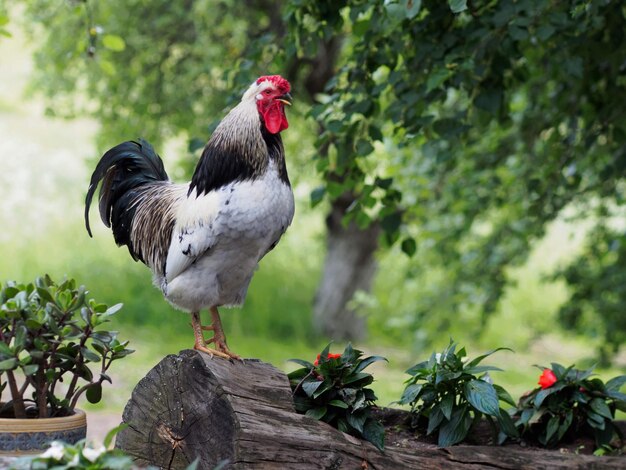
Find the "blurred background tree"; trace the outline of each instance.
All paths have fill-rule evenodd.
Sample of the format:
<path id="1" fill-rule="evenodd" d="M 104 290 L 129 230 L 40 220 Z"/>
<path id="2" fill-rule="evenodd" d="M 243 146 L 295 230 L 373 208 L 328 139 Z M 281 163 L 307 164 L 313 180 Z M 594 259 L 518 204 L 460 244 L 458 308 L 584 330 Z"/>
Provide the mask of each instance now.
<path id="1" fill-rule="evenodd" d="M 564 326 L 604 338 L 599 347 L 605 360 L 618 349 L 626 336 L 624 276 L 624 175 L 626 168 L 626 61 L 626 6 L 616 1 L 467 0 L 356 0 L 350 1 L 208 0 L 171 2 L 166 0 L 21 0 L 37 51 L 32 90 L 45 96 L 49 114 L 64 116 L 90 114 L 102 124 L 96 140 L 103 151 L 122 140 L 142 136 L 158 145 L 171 139 L 185 140 L 191 157 L 181 164 L 187 175 L 211 130 L 249 82 L 261 74 L 280 73 L 292 80 L 298 105 L 291 116 L 292 151 L 288 153 L 295 177 L 310 180 L 311 157 L 321 178 L 311 193 L 312 204 L 321 204 L 327 214 L 326 259 L 315 298 L 314 323 L 320 333 L 337 338 L 362 338 L 367 331 L 360 311 L 369 301 L 379 328 L 393 331 L 388 312 L 364 293 L 370 290 L 380 247 L 396 245 L 413 261 L 405 263 L 392 256 L 381 277 L 419 284 L 409 315 L 394 334 L 405 339 L 427 322 L 431 331 L 449 330 L 452 324 L 466 325 L 477 334 L 497 307 L 510 280 L 509 269 L 522 264 L 551 221 L 565 217 L 573 221 L 590 221 L 602 228 L 590 231 L 586 248 L 572 264 L 555 274 L 567 282 L 572 295 L 559 314 Z M 314 149 L 301 143 L 315 137 Z"/>

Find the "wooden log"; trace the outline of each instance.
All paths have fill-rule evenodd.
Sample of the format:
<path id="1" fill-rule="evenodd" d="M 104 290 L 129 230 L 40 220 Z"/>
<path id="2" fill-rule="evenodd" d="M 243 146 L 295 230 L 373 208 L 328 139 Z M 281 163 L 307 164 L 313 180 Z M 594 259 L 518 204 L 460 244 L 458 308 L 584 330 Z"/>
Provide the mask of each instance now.
<path id="1" fill-rule="evenodd" d="M 140 381 L 124 411 L 123 422 L 129 426 L 118 435 L 116 445 L 134 457 L 140 466 L 151 465 L 167 469 L 182 469 L 199 458 L 199 469 L 213 469 L 222 462 L 227 469 L 436 469 L 447 468 L 480 469 L 486 468 L 519 469 L 553 468 L 558 469 L 625 468 L 625 459 L 562 454 L 548 451 L 525 451 L 507 447 L 461 445 L 442 449 L 433 445 L 389 447 L 382 453 L 369 443 L 343 433 L 326 424 L 294 412 L 289 383 L 285 374 L 272 366 L 257 360 L 233 361 L 214 358 L 187 349 L 178 355 L 167 356 Z"/>

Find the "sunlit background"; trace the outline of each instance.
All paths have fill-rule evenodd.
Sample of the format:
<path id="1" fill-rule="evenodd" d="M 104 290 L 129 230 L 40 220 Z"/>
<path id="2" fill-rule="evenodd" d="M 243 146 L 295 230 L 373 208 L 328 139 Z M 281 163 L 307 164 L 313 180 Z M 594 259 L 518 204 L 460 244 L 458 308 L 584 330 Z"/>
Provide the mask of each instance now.
<path id="1" fill-rule="evenodd" d="M 89 437 L 98 438 L 121 420 L 122 410 L 138 380 L 165 356 L 192 346 L 193 339 L 188 316 L 172 309 L 152 285 L 150 273 L 142 264 L 133 262 L 125 248 L 116 248 L 109 230 L 100 223 L 96 209 L 91 212 L 94 239 L 88 238 L 83 221 L 84 199 L 91 171 L 97 158 L 109 147 L 97 147 L 94 139 L 100 123 L 80 116 L 70 120 L 48 116 L 42 97 L 25 93 L 33 70 L 32 49 L 17 21 L 9 23 L 10 37 L 0 37 L 0 280 L 29 281 L 46 272 L 56 279 L 68 276 L 87 286 L 94 299 L 110 304 L 121 302 L 126 306 L 112 322 L 121 339 L 128 339 L 136 353 L 111 367 L 112 385 L 105 384 L 103 401 L 98 405 L 80 404 L 89 411 Z M 466 346 L 471 357 L 500 345 L 512 348 L 515 352 L 498 352 L 489 362 L 506 370 L 493 375 L 514 397 L 535 386 L 539 372 L 532 364 L 548 365 L 551 361 L 585 367 L 593 364 L 599 338 L 563 332 L 556 319 L 559 307 L 569 296 L 564 285 L 547 277 L 554 268 L 573 258 L 592 222 L 567 223 L 563 217 L 551 224 L 544 238 L 535 244 L 527 263 L 509 273 L 516 283 L 508 288 L 495 313 L 476 334 L 465 326 L 480 321 L 480 313 L 465 313 L 457 323 L 452 313 L 446 329 L 428 316 L 416 325 L 414 307 L 425 286 L 407 275 L 412 264 L 423 262 L 419 257 L 407 258 L 398 247 L 378 253 L 379 268 L 372 293 L 358 293 L 352 301 L 360 315 L 367 317 L 368 338 L 353 345 L 358 349 L 387 357 L 390 363 L 378 363 L 371 368 L 376 380 L 374 388 L 383 406 L 399 398 L 403 390 L 404 370 L 454 340 Z M 300 128 L 285 132 L 288 162 L 297 200 L 295 221 L 276 250 L 267 256 L 253 280 L 245 308 L 222 313 L 230 346 L 243 357 L 256 357 L 289 371 L 289 358 L 313 358 L 333 338 L 313 333 L 311 307 L 324 257 L 324 205 L 310 208 L 309 193 L 319 182 L 311 157 L 313 137 Z M 187 156 L 185 142 L 172 136 L 159 149 L 169 173 L 176 179 L 181 175 L 180 159 Z M 599 370 L 600 375 L 607 378 L 625 370 L 626 356 L 617 356 L 611 369 Z M 336 342 L 331 350 L 342 351 L 344 343 Z"/>

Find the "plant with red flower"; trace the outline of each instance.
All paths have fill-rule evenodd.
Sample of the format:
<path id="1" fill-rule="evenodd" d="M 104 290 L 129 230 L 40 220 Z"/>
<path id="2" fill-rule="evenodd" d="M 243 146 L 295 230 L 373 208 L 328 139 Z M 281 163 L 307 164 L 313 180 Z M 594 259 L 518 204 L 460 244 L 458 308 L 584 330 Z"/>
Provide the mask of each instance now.
<path id="1" fill-rule="evenodd" d="M 557 382 L 557 377 L 551 369 L 545 368 L 539 379 L 538 383 L 541 387 L 543 389 L 549 388 Z"/>
<path id="2" fill-rule="evenodd" d="M 349 343 L 342 354 L 329 353 L 330 344 L 318 355 L 314 363 L 297 359 L 290 360 L 304 367 L 288 374 L 293 393 L 296 411 L 328 423 L 342 431 L 366 439 L 382 451 L 384 444 L 384 429 L 380 423 L 372 417 L 371 411 L 377 398 L 371 389 L 366 387 L 374 381 L 372 375 L 362 371 L 371 364 L 386 359 L 378 356 L 361 357 L 363 352 L 353 349 Z"/>
<path id="3" fill-rule="evenodd" d="M 543 370 L 538 382 L 540 386 L 520 398 L 515 415 L 516 425 L 521 428 L 523 437 L 535 439 L 545 446 L 553 446 L 570 436 L 590 435 L 594 437 L 598 448 L 609 448 L 613 439 L 620 436 L 620 431 L 613 422 L 616 409 L 626 410 L 626 395 L 619 391 L 626 381 L 626 376 L 619 376 L 605 382 L 593 376 L 593 369 L 579 370 L 571 366 L 567 368 L 553 362 L 550 368 L 539 367 Z"/>

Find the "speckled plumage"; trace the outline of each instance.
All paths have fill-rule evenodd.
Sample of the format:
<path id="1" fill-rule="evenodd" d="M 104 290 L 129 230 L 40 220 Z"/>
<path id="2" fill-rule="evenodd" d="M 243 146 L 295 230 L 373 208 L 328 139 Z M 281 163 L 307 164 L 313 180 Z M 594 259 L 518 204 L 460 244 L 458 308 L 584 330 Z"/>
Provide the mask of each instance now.
<path id="1" fill-rule="evenodd" d="M 146 143 L 125 143 L 106 152 L 93 175 L 86 202 L 86 219 L 91 198 L 99 181 L 103 180 L 100 196 L 102 219 L 107 226 L 112 226 L 118 243 L 127 245 L 133 257 L 142 261 L 152 270 L 155 284 L 162 290 L 167 300 L 180 309 L 195 312 L 205 307 L 240 305 L 244 301 L 249 284 L 260 259 L 274 247 L 292 221 L 294 210 L 293 194 L 288 180 L 282 143 L 279 133 L 268 133 L 260 117 L 256 102 L 269 82 L 265 81 L 251 85 L 240 102 L 222 121 L 207 144 L 191 182 L 187 184 L 173 184 L 159 165 L 159 158 Z M 132 164 L 140 169 L 131 171 L 124 166 Z M 118 155 L 122 150 L 131 156 L 125 159 Z M 123 179 L 129 175 L 134 178 L 131 185 Z M 150 160 L 152 165 L 142 165 L 142 158 Z"/>

